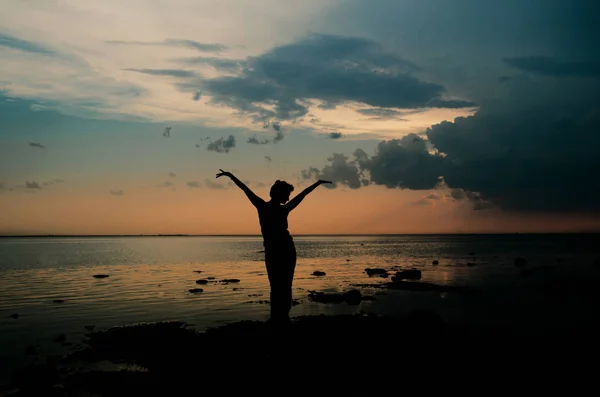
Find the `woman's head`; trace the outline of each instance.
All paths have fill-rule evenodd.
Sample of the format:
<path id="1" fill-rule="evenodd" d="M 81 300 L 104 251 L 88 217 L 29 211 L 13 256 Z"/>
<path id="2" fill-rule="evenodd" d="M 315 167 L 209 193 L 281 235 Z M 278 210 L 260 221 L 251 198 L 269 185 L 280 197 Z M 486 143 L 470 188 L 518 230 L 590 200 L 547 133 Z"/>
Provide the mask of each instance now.
<path id="1" fill-rule="evenodd" d="M 295 189 L 292 185 L 284 181 L 276 180 L 272 186 L 270 190 L 270 195 L 271 199 L 281 204 L 286 203 L 289 199 L 291 192 Z"/>

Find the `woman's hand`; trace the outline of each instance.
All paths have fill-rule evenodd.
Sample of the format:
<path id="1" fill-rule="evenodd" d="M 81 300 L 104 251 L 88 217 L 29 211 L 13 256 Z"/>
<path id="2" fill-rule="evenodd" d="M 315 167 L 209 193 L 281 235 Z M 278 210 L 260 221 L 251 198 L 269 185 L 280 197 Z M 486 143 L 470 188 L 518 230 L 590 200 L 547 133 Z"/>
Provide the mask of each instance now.
<path id="1" fill-rule="evenodd" d="M 324 180 L 319 180 L 319 182 L 318 180 L 319 184 L 330 184 L 333 182 Z"/>
<path id="2" fill-rule="evenodd" d="M 233 175 L 229 172 L 221 170 L 223 169 L 218 169 L 222 172 L 216 174 L 216 178 L 218 178 L 222 176 L 226 176 L 232 178 Z"/>

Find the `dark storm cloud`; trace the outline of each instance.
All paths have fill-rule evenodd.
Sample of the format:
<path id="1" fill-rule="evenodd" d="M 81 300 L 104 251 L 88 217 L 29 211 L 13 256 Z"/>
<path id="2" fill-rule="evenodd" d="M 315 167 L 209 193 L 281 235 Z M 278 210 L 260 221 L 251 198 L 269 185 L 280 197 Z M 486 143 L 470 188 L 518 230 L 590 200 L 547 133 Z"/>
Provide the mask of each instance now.
<path id="1" fill-rule="evenodd" d="M 328 137 L 331 139 L 339 139 L 344 135 L 340 132 L 332 132 L 328 134 Z"/>
<path id="2" fill-rule="evenodd" d="M 363 173 L 372 184 L 417 190 L 445 187 L 449 192 L 448 199 L 471 202 L 474 209 L 498 208 L 517 212 L 543 212 L 600 213 L 600 184 L 596 183 L 600 160 L 600 102 L 597 93 L 600 89 L 600 23 L 600 3 L 592 1 L 567 2 L 556 0 L 508 0 L 504 2 L 481 2 L 477 0 L 461 0 L 445 3 L 433 0 L 407 0 L 400 3 L 377 0 L 368 3 L 357 0 L 350 0 L 329 17 L 330 26 L 343 19 L 336 30 L 342 32 L 350 25 L 353 32 L 365 32 L 387 44 L 394 40 L 407 56 L 422 61 L 442 51 L 448 55 L 428 63 L 424 67 L 435 69 L 438 81 L 481 103 L 475 115 L 435 124 L 419 135 L 427 139 L 400 139 L 381 142 L 373 155 L 359 150 L 355 159 L 347 162 L 354 166 L 356 175 Z M 313 166 L 307 176 L 314 177 L 323 171 Z M 445 99 L 448 106 L 463 106 L 462 102 Z M 424 202 L 433 200 L 424 196 Z"/>
<path id="3" fill-rule="evenodd" d="M 227 139 L 222 137 L 212 142 L 208 143 L 207 148 L 208 151 L 214 151 L 220 153 L 229 153 L 230 149 L 236 147 L 236 141 L 234 136 L 230 135 Z"/>
<path id="4" fill-rule="evenodd" d="M 114 40 L 106 41 L 110 44 L 123 45 L 139 45 L 162 46 L 178 47 L 191 49 L 203 52 L 219 53 L 229 48 L 223 44 L 213 43 L 203 43 L 192 40 L 178 39 L 169 38 L 161 42 L 126 41 Z"/>
<path id="5" fill-rule="evenodd" d="M 25 52 L 34 53 L 45 55 L 58 55 L 55 51 L 36 43 L 29 41 L 17 38 L 13 36 L 6 34 L 0 33 L 0 47 L 4 47 L 6 48 L 13 49 Z"/>
<path id="6" fill-rule="evenodd" d="M 181 89 L 201 88 L 210 95 L 212 104 L 230 107 L 251 116 L 257 121 L 282 120 L 295 120 L 308 114 L 308 97 L 322 101 L 321 106 L 332 108 L 340 104 L 351 101 L 383 108 L 395 107 L 400 108 L 441 107 L 451 108 L 473 106 L 472 102 L 442 99 L 445 89 L 442 85 L 421 80 L 413 75 L 420 70 L 417 66 L 386 50 L 374 42 L 361 38 L 314 34 L 293 44 L 277 47 L 257 57 L 251 57 L 238 65 L 242 68 L 240 75 L 221 77 L 199 81 L 189 81 L 178 84 Z M 201 62 L 217 62 L 211 59 Z M 269 109 L 264 104 L 272 105 Z"/>
<path id="7" fill-rule="evenodd" d="M 123 70 L 158 76 L 166 76 L 182 78 L 188 78 L 197 76 L 195 72 L 186 70 L 174 69 L 138 69 L 131 68 L 127 69 L 123 69 Z"/>
<path id="8" fill-rule="evenodd" d="M 451 197 L 457 200 L 469 200 L 476 210 L 497 207 L 507 210 L 534 212 L 600 212 L 600 185 L 595 182 L 600 164 L 600 102 L 584 104 L 576 107 L 548 104 L 531 108 L 517 108 L 501 107 L 481 110 L 473 116 L 456 118 L 453 122 L 442 122 L 427 129 L 426 135 L 435 152 L 430 153 L 425 141 L 416 134 L 380 143 L 375 154 L 371 156 L 359 149 L 353 162 L 340 167 L 340 160 L 329 159 L 330 164 L 321 170 L 310 167 L 302 176 L 322 179 L 325 172 L 334 180 L 344 184 L 356 180 L 361 173 L 367 174 L 371 183 L 388 187 L 421 190 L 436 188 L 441 180 L 451 189 Z M 351 186 L 359 186 L 354 181 Z"/>
<path id="9" fill-rule="evenodd" d="M 553 57 L 535 56 L 528 56 L 530 57 L 505 58 L 504 62 L 511 67 L 535 74 L 546 76 L 564 77 L 573 76 L 587 77 L 600 76 L 600 62 L 591 60 L 589 61 L 571 61 L 559 60 Z"/>

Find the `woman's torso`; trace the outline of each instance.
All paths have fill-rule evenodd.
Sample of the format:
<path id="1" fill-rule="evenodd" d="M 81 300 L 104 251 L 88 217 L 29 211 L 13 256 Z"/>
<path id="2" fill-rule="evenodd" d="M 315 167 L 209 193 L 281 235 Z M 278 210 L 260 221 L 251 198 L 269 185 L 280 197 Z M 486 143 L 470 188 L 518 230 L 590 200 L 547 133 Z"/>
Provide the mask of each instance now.
<path id="1" fill-rule="evenodd" d="M 270 202 L 266 202 L 258 208 L 259 220 L 263 237 L 263 242 L 265 247 L 273 245 L 279 245 L 292 242 L 292 238 L 288 230 L 288 222 L 287 218 L 289 213 L 286 208 L 282 205 Z"/>

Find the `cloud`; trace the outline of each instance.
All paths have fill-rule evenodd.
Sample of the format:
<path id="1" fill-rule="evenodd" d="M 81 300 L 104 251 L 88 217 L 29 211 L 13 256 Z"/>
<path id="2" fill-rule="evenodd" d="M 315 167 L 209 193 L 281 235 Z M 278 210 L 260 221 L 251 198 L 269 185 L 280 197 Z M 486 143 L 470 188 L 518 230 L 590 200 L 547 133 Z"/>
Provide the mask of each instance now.
<path id="1" fill-rule="evenodd" d="M 439 107 L 443 108 L 474 107 L 473 103 L 468 101 L 442 98 L 446 88 L 439 84 L 420 80 L 415 75 L 421 68 L 385 50 L 382 46 L 362 38 L 317 34 L 313 34 L 297 42 L 275 48 L 259 56 L 250 57 L 235 66 L 242 69 L 238 75 L 217 77 L 203 80 L 193 79 L 177 84 L 182 89 L 196 90 L 201 89 L 211 97 L 209 104 L 229 107 L 258 121 L 267 122 L 275 120 L 297 120 L 308 114 L 309 99 L 320 100 L 320 107 L 333 108 L 347 102 L 359 103 L 381 108 L 410 108 Z M 217 63 L 215 59 L 202 59 L 201 62 Z M 272 124 L 276 131 L 278 124 Z"/>
<path id="2" fill-rule="evenodd" d="M 130 68 L 122 70 L 126 71 L 137 72 L 139 73 L 158 76 L 165 76 L 181 78 L 186 78 L 197 77 L 197 75 L 194 71 L 175 69 L 141 69 Z"/>
<path id="3" fill-rule="evenodd" d="M 42 183 L 45 186 L 53 185 L 58 184 L 64 183 L 64 180 L 60 179 L 54 179 L 50 181 L 46 181 Z"/>
<path id="4" fill-rule="evenodd" d="M 105 41 L 109 44 L 122 45 L 134 45 L 157 46 L 162 46 L 186 48 L 203 52 L 215 53 L 219 53 L 228 49 L 227 45 L 215 43 L 204 43 L 192 40 L 169 38 L 163 41 L 159 42 L 129 41 L 113 40 Z"/>
<path id="5" fill-rule="evenodd" d="M 596 170 L 600 169 L 600 102 L 596 95 L 600 85 L 600 80 L 588 79 L 582 82 L 537 80 L 522 76 L 506 82 L 511 85 L 510 94 L 505 98 L 486 103 L 474 115 L 436 124 L 426 129 L 424 138 L 414 134 L 398 139 L 380 142 L 375 153 L 369 156 L 359 148 L 355 153 L 355 160 L 342 163 L 338 160 L 329 159 L 330 164 L 321 169 L 311 170 L 306 176 L 322 178 L 326 171 L 338 182 L 357 187 L 356 178 L 362 174 L 373 184 L 394 188 L 417 190 L 436 189 L 443 185 L 450 189 L 449 198 L 471 202 L 474 209 L 481 210 L 493 207 L 508 211 L 531 212 L 600 213 L 600 184 L 596 183 Z M 343 174 L 331 170 L 343 169 Z"/>
<path id="6" fill-rule="evenodd" d="M 405 112 L 401 112 L 397 110 L 384 108 L 369 108 L 367 109 L 357 109 L 356 111 L 361 114 L 367 116 L 371 116 L 372 119 L 379 120 L 399 120 L 402 115 L 406 114 Z"/>
<path id="7" fill-rule="evenodd" d="M 576 76 L 579 77 L 593 77 L 600 76 L 600 62 L 595 60 L 578 61 L 560 60 L 553 57 L 543 56 L 530 56 L 526 57 L 504 58 L 503 61 L 508 65 L 514 68 L 527 72 L 543 76 L 566 77 Z"/>
<path id="8" fill-rule="evenodd" d="M 352 189 L 358 189 L 362 186 L 361 178 L 363 174 L 357 166 L 358 162 L 358 156 L 355 155 L 356 160 L 349 161 L 348 157 L 340 153 L 335 153 L 327 159 L 330 163 L 320 170 L 314 167 L 310 167 L 301 171 L 301 178 L 305 180 L 312 179 L 320 179 L 332 181 L 332 184 L 322 185 L 328 188 L 336 188 L 338 184 L 341 184 L 347 186 Z"/>
<path id="9" fill-rule="evenodd" d="M 265 160 L 270 163 L 271 161 L 272 163 L 272 158 L 269 156 L 264 156 Z"/>
<path id="10" fill-rule="evenodd" d="M 265 138 L 260 139 L 255 135 L 249 138 L 248 137 L 247 143 L 259 145 L 266 144 L 270 143 L 270 140 Z"/>
<path id="11" fill-rule="evenodd" d="M 284 139 L 285 136 L 283 132 L 279 130 L 278 130 L 275 137 L 273 139 L 273 143 L 276 143 Z"/>
<path id="12" fill-rule="evenodd" d="M 42 189 L 42 186 L 38 183 L 34 181 L 30 182 L 28 180 L 25 184 L 25 187 L 28 189 Z"/>
<path id="13" fill-rule="evenodd" d="M 25 52 L 38 54 L 45 55 L 57 55 L 56 52 L 46 47 L 36 43 L 11 36 L 7 34 L 0 33 L 0 47 L 3 47 L 11 49 Z"/>
<path id="14" fill-rule="evenodd" d="M 45 146 L 40 143 L 36 142 L 30 142 L 27 144 L 31 147 L 40 148 L 45 148 Z"/>
<path id="15" fill-rule="evenodd" d="M 162 135 L 165 137 L 170 137 L 172 127 L 168 127 L 170 126 L 166 127 L 165 128 Z"/>
<path id="16" fill-rule="evenodd" d="M 338 139 L 342 137 L 344 135 L 340 132 L 332 132 L 328 134 L 328 137 L 332 139 Z"/>
<path id="17" fill-rule="evenodd" d="M 205 180 L 205 184 L 208 188 L 213 189 L 225 189 L 226 187 L 225 185 L 218 183 L 211 181 L 213 180 L 207 179 Z"/>
<path id="18" fill-rule="evenodd" d="M 194 101 L 199 101 L 201 97 L 201 95 L 202 95 L 200 91 L 196 91 L 193 96 L 192 99 Z"/>
<path id="19" fill-rule="evenodd" d="M 230 149 L 235 147 L 236 143 L 235 137 L 230 134 L 228 138 L 224 138 L 222 137 L 212 142 L 207 145 L 207 151 L 214 151 L 220 153 L 229 153 Z"/>
<path id="20" fill-rule="evenodd" d="M 168 176 L 170 177 L 174 177 L 172 178 L 176 177 L 176 174 L 173 172 L 169 172 Z"/>
<path id="21" fill-rule="evenodd" d="M 175 185 L 170 181 L 166 181 L 158 185 L 158 187 L 172 187 Z"/>
<path id="22" fill-rule="evenodd" d="M 126 193 L 123 190 L 119 189 L 113 189 L 108 192 L 112 195 L 118 196 L 122 196 Z"/>
<path id="23" fill-rule="evenodd" d="M 192 188 L 201 188 L 202 184 L 200 182 L 196 181 L 189 181 L 185 184 L 189 187 Z"/>
<path id="24" fill-rule="evenodd" d="M 237 59 L 230 59 L 210 57 L 195 57 L 191 58 L 182 58 L 174 60 L 186 65 L 205 65 L 210 66 L 219 71 L 231 73 L 236 73 L 241 72 L 245 64 L 245 60 Z"/>

